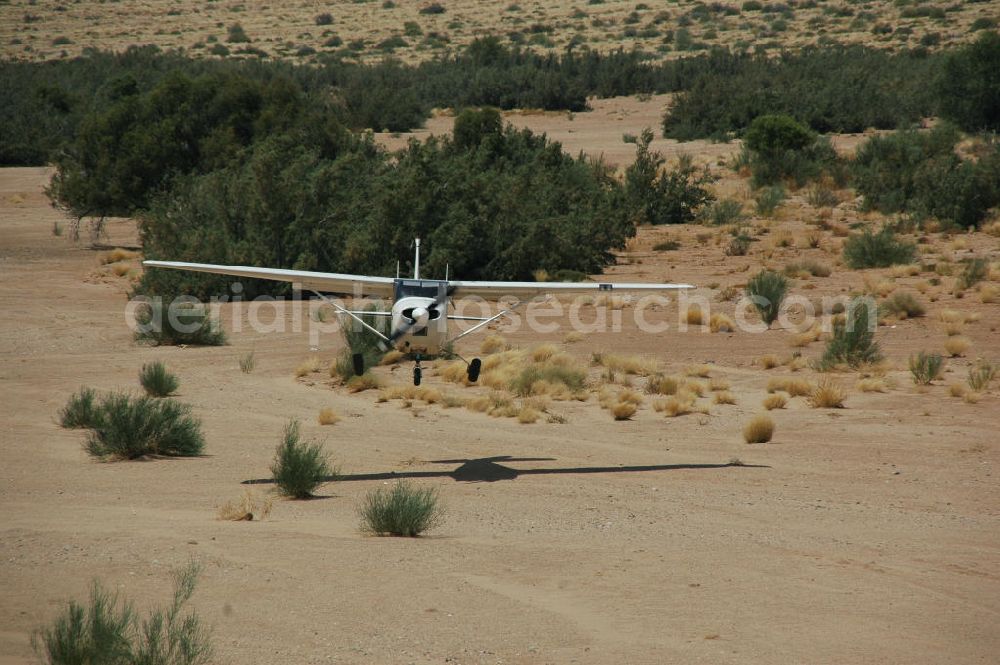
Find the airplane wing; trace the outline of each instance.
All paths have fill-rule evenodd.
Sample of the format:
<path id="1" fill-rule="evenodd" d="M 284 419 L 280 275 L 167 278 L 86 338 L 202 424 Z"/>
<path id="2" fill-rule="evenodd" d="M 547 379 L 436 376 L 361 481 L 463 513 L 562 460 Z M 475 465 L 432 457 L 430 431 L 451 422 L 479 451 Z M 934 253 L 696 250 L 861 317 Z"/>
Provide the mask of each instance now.
<path id="1" fill-rule="evenodd" d="M 548 293 L 557 294 L 586 293 L 600 293 L 604 294 L 643 291 L 658 291 L 691 289 L 696 287 L 688 284 L 656 283 L 567 282 L 517 282 L 495 281 L 452 281 L 448 282 L 450 295 L 455 298 L 465 296 L 479 296 L 485 298 L 496 298 L 506 295 L 530 296 Z"/>
<path id="2" fill-rule="evenodd" d="M 290 282 L 300 285 L 302 289 L 362 296 L 392 297 L 394 288 L 394 278 L 281 269 L 235 266 L 151 260 L 145 260 L 142 264 L 147 267 L 176 269 L 246 278 L 251 278 Z"/>

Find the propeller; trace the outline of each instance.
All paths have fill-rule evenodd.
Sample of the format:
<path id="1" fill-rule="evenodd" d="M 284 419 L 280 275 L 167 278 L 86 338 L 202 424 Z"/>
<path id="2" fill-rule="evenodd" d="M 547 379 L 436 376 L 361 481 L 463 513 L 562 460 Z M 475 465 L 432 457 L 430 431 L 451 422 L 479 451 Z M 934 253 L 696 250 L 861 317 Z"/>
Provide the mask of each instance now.
<path id="1" fill-rule="evenodd" d="M 389 344 L 393 343 L 414 328 L 428 325 L 431 320 L 435 320 L 445 313 L 441 306 L 446 306 L 446 302 L 455 290 L 454 286 L 448 285 L 432 304 L 426 307 L 416 307 L 404 313 L 404 323 L 389 334 Z"/>

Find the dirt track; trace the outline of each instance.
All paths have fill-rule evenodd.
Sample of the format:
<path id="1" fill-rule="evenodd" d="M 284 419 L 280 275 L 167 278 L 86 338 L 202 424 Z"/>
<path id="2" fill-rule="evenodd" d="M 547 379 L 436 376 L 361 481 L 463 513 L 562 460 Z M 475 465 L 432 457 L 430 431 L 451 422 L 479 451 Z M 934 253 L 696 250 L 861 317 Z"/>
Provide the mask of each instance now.
<path id="1" fill-rule="evenodd" d="M 631 422 L 615 422 L 594 401 L 553 404 L 568 423 L 524 425 L 459 409 L 377 402 L 372 391 L 350 396 L 319 379 L 296 381 L 292 369 L 311 354 L 305 333 L 233 333 L 230 346 L 215 348 L 150 348 L 134 345 L 122 318 L 127 282 L 98 267 L 96 253 L 51 235 L 59 216 L 44 200 L 45 169 L 7 169 L 0 172 L 0 376 L 3 427 L 0 445 L 0 578 L 0 663 L 32 662 L 28 636 L 97 578 L 143 604 L 165 599 L 170 571 L 193 557 L 205 567 L 193 604 L 213 627 L 218 663 L 993 663 L 1000 645 L 1000 492 L 997 481 L 999 408 L 995 391 L 973 405 L 948 396 L 946 382 L 962 379 L 976 354 L 997 359 L 1000 305 L 942 295 L 926 317 L 879 330 L 891 362 L 889 393 L 863 393 L 852 388 L 856 374 L 839 377 L 850 390 L 845 410 L 811 409 L 800 397 L 773 414 L 778 430 L 772 444 L 747 446 L 739 436 L 743 422 L 759 411 L 768 378 L 790 374 L 785 368 L 765 371 L 754 363 L 763 353 L 790 354 L 788 332 L 643 335 L 627 324 L 621 335 L 600 334 L 565 348 L 582 358 L 609 349 L 652 356 L 674 373 L 690 363 L 712 362 L 712 375 L 730 380 L 737 405 L 711 405 L 710 414 L 667 419 L 645 405 Z M 107 464 L 91 462 L 81 449 L 82 433 L 58 428 L 54 414 L 78 386 L 135 389 L 138 368 L 150 359 L 163 359 L 181 378 L 180 396 L 204 420 L 207 458 Z M 218 505 L 241 494 L 246 480 L 265 479 L 282 424 L 299 417 L 307 434 L 326 441 L 347 479 L 324 488 L 322 498 L 306 502 L 277 501 L 268 521 L 231 523 L 216 519 Z M 720 247 L 692 240 L 699 228 L 642 231 L 627 262 L 610 272 L 621 279 L 738 283 L 764 259 L 723 257 Z M 355 508 L 362 495 L 397 473 L 438 488 L 448 511 L 441 528 L 419 540 L 365 537 L 359 533 Z M 982 316 L 966 330 L 974 350 L 951 363 L 945 380 L 920 393 L 910 383 L 904 360 L 914 350 L 939 348 L 945 336 L 932 314 L 946 306 Z M 840 267 L 809 295 L 856 289 L 863 276 Z M 667 235 L 685 240 L 680 252 L 652 253 L 647 245 Z M 562 341 L 564 330 L 550 335 L 510 335 L 517 345 Z M 129 222 L 112 224 L 111 243 L 135 242 Z M 315 425 L 321 407 L 333 407 L 344 419 L 330 428 Z M 253 348 L 259 363 L 253 374 L 241 374 L 236 358 Z M 409 367 L 379 370 L 388 382 L 405 383 Z M 996 252 L 997 240 L 981 234 L 969 246 Z M 794 203 L 779 225 L 802 229 Z M 319 354 L 331 358 L 340 342 L 326 338 Z M 777 250 L 783 260 L 814 250 Z"/>

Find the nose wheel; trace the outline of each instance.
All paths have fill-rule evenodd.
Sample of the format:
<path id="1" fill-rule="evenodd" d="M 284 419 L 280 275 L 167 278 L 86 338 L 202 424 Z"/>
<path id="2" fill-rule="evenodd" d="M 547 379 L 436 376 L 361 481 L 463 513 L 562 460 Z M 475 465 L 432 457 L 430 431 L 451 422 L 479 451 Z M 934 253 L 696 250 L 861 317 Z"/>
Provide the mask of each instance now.
<path id="1" fill-rule="evenodd" d="M 413 385 L 418 387 L 421 383 L 422 375 L 422 370 L 420 364 L 420 357 L 421 356 L 417 355 L 413 372 Z"/>

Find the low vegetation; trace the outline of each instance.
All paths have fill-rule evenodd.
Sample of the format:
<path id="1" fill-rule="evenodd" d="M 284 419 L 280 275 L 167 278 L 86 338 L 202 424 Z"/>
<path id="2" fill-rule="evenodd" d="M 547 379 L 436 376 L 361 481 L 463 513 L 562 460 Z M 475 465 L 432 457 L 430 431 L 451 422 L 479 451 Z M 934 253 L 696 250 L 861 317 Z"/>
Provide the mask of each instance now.
<path id="1" fill-rule="evenodd" d="M 90 388 L 84 386 L 77 393 L 73 394 L 67 403 L 61 410 L 59 414 L 59 422 L 62 427 L 72 429 L 89 429 L 95 427 L 98 423 L 102 413 L 100 406 L 97 401 L 97 392 Z"/>
<path id="2" fill-rule="evenodd" d="M 969 386 L 973 391 L 982 392 L 988 389 L 991 383 L 996 376 L 998 369 L 997 365 L 986 361 L 979 361 L 974 367 L 969 369 L 967 382 Z"/>
<path id="3" fill-rule="evenodd" d="M 315 491 L 324 483 L 335 479 L 337 471 L 331 466 L 321 443 L 310 443 L 301 440 L 300 423 L 293 419 L 285 426 L 281 443 L 277 447 L 271 470 L 276 486 L 282 494 L 293 499 L 306 499 L 312 497 Z"/>
<path id="4" fill-rule="evenodd" d="M 761 414 L 752 418 L 743 428 L 743 435 L 745 442 L 749 444 L 766 443 L 772 439 L 775 428 L 774 421 L 766 415 Z"/>
<path id="5" fill-rule="evenodd" d="M 159 361 L 144 364 L 140 371 L 139 378 L 140 383 L 148 396 L 155 397 L 166 397 L 176 392 L 179 386 L 179 381 L 176 376 L 168 372 L 163 362 Z"/>
<path id="6" fill-rule="evenodd" d="M 173 597 L 167 607 L 153 607 L 146 618 L 142 619 L 132 603 L 105 589 L 96 580 L 91 589 L 89 600 L 83 604 L 73 601 L 47 626 L 37 631 L 32 640 L 36 653 L 48 665 L 113 664 L 118 665 L 202 665 L 212 661 L 211 635 L 195 613 L 184 610 L 194 592 L 200 569 L 193 562 L 175 573 Z"/>
<path id="7" fill-rule="evenodd" d="M 769 270 L 762 270 L 749 280 L 745 292 L 766 324 L 771 325 L 778 317 L 780 309 L 788 290 L 788 283 L 786 278 L 780 274 Z"/>
<path id="8" fill-rule="evenodd" d="M 272 510 L 273 502 L 271 496 L 261 497 L 247 489 L 238 500 L 229 500 L 220 507 L 218 513 L 219 519 L 227 521 L 258 521 L 266 519 Z"/>
<path id="9" fill-rule="evenodd" d="M 899 291 L 894 293 L 880 304 L 879 308 L 879 312 L 882 317 L 891 317 L 899 319 L 915 318 L 924 316 L 926 312 L 924 305 L 920 303 L 914 295 L 908 292 Z"/>
<path id="10" fill-rule="evenodd" d="M 201 454 L 204 448 L 204 440 L 199 419 L 192 415 L 190 406 L 168 399 L 158 399 L 145 396 L 136 397 L 125 393 L 113 393 L 102 398 L 95 410 L 94 421 L 88 426 L 91 430 L 85 442 L 85 451 L 97 458 L 106 460 L 123 459 L 135 459 L 147 456 L 196 456 Z"/>
<path id="11" fill-rule="evenodd" d="M 929 384 L 940 377 L 944 367 L 943 357 L 938 354 L 930 354 L 922 351 L 909 357 L 909 369 L 914 383 L 918 385 L 925 385 Z"/>
<path id="12" fill-rule="evenodd" d="M 843 408 L 846 395 L 844 388 L 830 378 L 823 378 L 814 386 L 808 397 L 809 405 L 815 408 Z"/>
<path id="13" fill-rule="evenodd" d="M 876 363 L 883 358 L 879 344 L 875 340 L 876 318 L 877 309 L 873 300 L 865 297 L 857 297 L 850 302 L 843 319 L 836 319 L 833 324 L 832 334 L 818 364 L 819 369 L 828 370 L 842 364 L 855 368 L 862 365 Z"/>
<path id="14" fill-rule="evenodd" d="M 135 337 L 137 341 L 151 342 L 156 345 L 221 345 L 226 343 L 226 338 L 217 320 L 213 319 L 204 306 L 187 302 L 169 303 L 164 299 L 155 298 L 139 307 L 136 316 L 137 327 Z"/>
<path id="15" fill-rule="evenodd" d="M 869 228 L 863 229 L 861 233 L 852 235 L 845 241 L 843 252 L 845 262 L 851 269 L 883 268 L 899 264 L 907 264 L 912 262 L 916 251 L 915 245 L 898 239 L 890 226 L 886 225 L 876 233 Z"/>
<path id="16" fill-rule="evenodd" d="M 365 495 L 359 510 L 363 530 L 374 535 L 387 536 L 416 537 L 438 525 L 443 515 L 436 488 L 419 488 L 407 481 L 401 480 L 390 488 L 374 488 Z"/>

